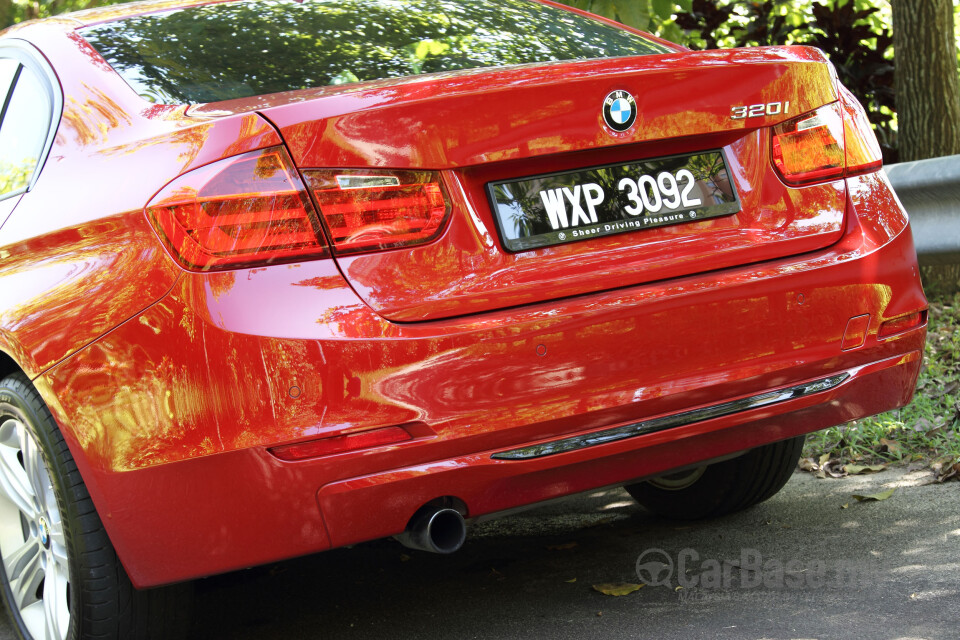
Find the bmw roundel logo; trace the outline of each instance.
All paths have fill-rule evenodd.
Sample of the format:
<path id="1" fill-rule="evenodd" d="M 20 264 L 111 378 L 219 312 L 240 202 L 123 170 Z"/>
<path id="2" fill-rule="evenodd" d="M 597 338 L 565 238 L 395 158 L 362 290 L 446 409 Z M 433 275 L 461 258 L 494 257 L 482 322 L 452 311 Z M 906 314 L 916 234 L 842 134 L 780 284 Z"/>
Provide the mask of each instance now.
<path id="1" fill-rule="evenodd" d="M 618 132 L 626 131 L 634 124 L 637 114 L 637 106 L 634 98 L 629 92 L 621 90 L 617 90 L 608 94 L 604 100 L 602 112 L 604 120 L 608 127 Z"/>

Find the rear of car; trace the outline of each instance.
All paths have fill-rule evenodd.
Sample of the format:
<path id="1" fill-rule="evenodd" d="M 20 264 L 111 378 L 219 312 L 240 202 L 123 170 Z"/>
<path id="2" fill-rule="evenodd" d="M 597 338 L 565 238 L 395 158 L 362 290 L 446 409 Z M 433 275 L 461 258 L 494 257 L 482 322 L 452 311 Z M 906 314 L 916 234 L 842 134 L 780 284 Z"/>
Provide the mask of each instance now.
<path id="1" fill-rule="evenodd" d="M 72 343 L 38 345 L 35 383 L 64 434 L 112 542 L 134 585 L 154 586 L 381 537 L 415 531 L 425 513 L 475 518 L 590 489 L 703 470 L 834 424 L 902 406 L 911 399 L 921 360 L 927 314 L 907 218 L 882 171 L 878 146 L 861 108 L 819 51 L 799 46 L 693 53 L 600 19 L 543 2 L 329 2 L 219 3 L 114 18 L 106 11 L 82 14 L 66 46 L 52 27 L 31 36 L 55 65 L 94 59 L 117 121 L 100 147 L 83 145 L 88 161 L 140 175 L 141 206 L 110 211 L 149 258 L 110 273 L 128 286 L 144 272 L 161 294 L 107 299 L 132 311 L 106 328 L 78 323 Z M 742 506 L 772 495 L 797 460 L 793 444 L 782 450 L 779 476 L 736 503 Z M 86 71 L 75 79 L 60 75 L 66 96 L 81 93 Z M 11 216 L 12 228 L 30 210 L 27 195 Z"/>

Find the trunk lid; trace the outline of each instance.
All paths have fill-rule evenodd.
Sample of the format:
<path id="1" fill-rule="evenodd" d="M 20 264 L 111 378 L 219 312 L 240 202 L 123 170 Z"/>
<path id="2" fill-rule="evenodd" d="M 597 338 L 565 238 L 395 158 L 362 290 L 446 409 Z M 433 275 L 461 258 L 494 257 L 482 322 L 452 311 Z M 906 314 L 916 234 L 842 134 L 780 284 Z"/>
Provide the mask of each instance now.
<path id="1" fill-rule="evenodd" d="M 843 180 L 799 188 L 788 187 L 777 177 L 770 160 L 770 127 L 838 99 L 830 65 L 818 50 L 801 47 L 774 47 L 758 49 L 683 53 L 470 71 L 307 91 L 214 105 L 219 111 L 255 108 L 276 125 L 301 170 L 341 168 L 421 169 L 441 172 L 451 211 L 441 236 L 427 245 L 336 258 L 345 276 L 361 297 L 382 316 L 398 323 L 434 320 L 678 277 L 807 252 L 831 245 L 842 235 L 846 196 Z M 541 176 L 629 163 L 616 177 L 649 169 L 652 160 L 688 155 L 722 157 L 726 169 L 716 174 L 711 185 L 734 195 L 737 212 L 631 230 L 536 248 L 518 247 L 510 236 L 521 232 L 497 221 L 493 186 Z M 628 91 L 636 101 L 636 124 L 619 133 L 604 122 L 603 101 L 615 91 Z M 575 204 L 557 188 L 547 189 L 574 214 Z M 535 200 L 539 183 L 527 183 Z"/>

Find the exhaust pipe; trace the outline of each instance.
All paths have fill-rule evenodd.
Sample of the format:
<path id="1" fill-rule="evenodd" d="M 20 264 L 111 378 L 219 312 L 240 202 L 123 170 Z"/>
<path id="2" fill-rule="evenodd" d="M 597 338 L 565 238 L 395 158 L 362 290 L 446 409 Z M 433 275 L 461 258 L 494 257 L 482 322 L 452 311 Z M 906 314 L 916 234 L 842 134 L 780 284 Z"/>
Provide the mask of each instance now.
<path id="1" fill-rule="evenodd" d="M 466 526 L 463 516 L 455 509 L 424 505 L 412 517 L 405 531 L 396 537 L 399 542 L 409 548 L 443 554 L 448 554 L 456 551 L 463 545 L 466 535 Z"/>

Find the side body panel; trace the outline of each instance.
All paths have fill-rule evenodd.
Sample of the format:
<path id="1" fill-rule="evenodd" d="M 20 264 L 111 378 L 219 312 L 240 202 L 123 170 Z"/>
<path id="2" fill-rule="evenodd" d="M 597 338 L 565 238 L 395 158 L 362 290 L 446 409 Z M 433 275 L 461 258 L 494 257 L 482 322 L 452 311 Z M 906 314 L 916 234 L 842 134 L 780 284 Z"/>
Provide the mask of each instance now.
<path id="1" fill-rule="evenodd" d="M 181 273 L 166 254 L 143 214 L 143 206 L 160 187 L 179 173 L 226 156 L 280 142 L 272 127 L 254 114 L 208 122 L 183 118 L 183 108 L 151 107 L 137 97 L 107 65 L 89 63 L 97 54 L 79 37 L 64 38 L 60 23 L 36 25 L 29 33 L 34 43 L 58 71 L 63 93 L 63 115 L 48 159 L 33 189 L 22 196 L 16 208 L 0 229 L 0 345 L 32 378 L 162 298 Z"/>

